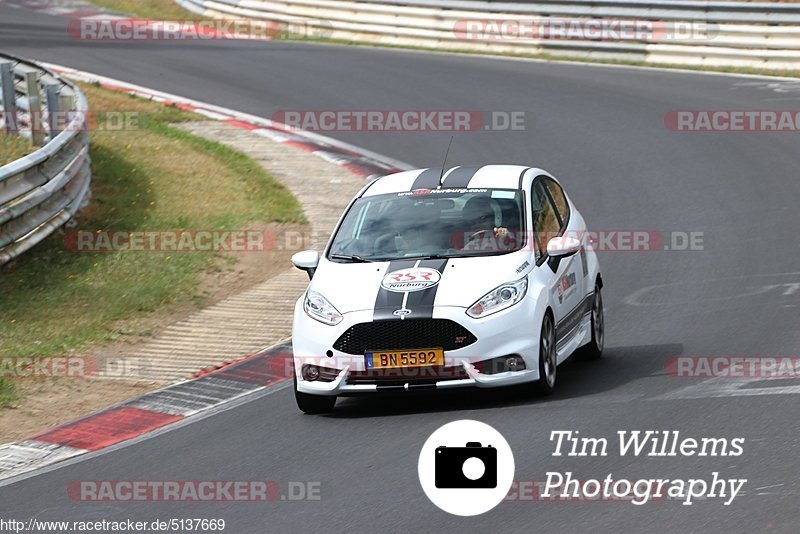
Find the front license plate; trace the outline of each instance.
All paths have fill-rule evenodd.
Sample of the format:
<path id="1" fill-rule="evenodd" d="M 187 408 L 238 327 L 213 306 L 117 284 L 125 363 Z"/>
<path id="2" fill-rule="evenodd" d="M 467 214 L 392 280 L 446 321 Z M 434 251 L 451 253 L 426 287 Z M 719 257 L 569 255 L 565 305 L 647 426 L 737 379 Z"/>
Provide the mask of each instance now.
<path id="1" fill-rule="evenodd" d="M 415 350 L 379 351 L 371 351 L 365 353 L 366 369 L 382 369 L 433 366 L 444 366 L 444 353 L 443 349 L 417 349 Z"/>

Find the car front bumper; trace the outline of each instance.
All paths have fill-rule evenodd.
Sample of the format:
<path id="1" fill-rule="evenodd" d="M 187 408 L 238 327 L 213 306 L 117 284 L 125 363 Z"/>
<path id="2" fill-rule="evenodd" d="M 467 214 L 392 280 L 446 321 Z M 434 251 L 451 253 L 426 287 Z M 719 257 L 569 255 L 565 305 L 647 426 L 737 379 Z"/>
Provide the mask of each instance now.
<path id="1" fill-rule="evenodd" d="M 364 354 L 348 354 L 332 348 L 338 338 L 353 325 L 372 322 L 373 310 L 367 310 L 345 313 L 342 322 L 334 326 L 325 325 L 307 316 L 303 310 L 301 298 L 295 308 L 293 335 L 294 373 L 297 378 L 297 390 L 303 393 L 321 395 L 351 395 L 427 389 L 445 389 L 463 387 L 478 387 L 485 388 L 511 385 L 538 380 L 539 322 L 533 317 L 532 306 L 525 305 L 525 300 L 512 307 L 484 318 L 474 319 L 468 316 L 463 307 L 443 306 L 433 308 L 433 319 L 450 319 L 470 331 L 478 339 L 467 347 L 444 351 L 446 371 L 443 377 L 427 375 L 423 372 L 418 376 L 414 376 L 414 369 L 404 369 L 407 374 L 398 377 L 388 372 L 392 379 L 380 375 L 374 380 L 368 380 L 372 370 L 367 370 Z M 525 369 L 488 374 L 480 371 L 481 362 L 508 355 L 519 355 L 525 363 Z M 318 380 L 310 381 L 303 378 L 302 369 L 307 363 L 326 369 L 326 381 Z M 435 343 L 425 347 L 408 347 L 412 348 L 436 348 Z M 375 347 L 371 350 L 382 350 L 390 347 Z M 400 350 L 406 347 L 391 347 Z"/>

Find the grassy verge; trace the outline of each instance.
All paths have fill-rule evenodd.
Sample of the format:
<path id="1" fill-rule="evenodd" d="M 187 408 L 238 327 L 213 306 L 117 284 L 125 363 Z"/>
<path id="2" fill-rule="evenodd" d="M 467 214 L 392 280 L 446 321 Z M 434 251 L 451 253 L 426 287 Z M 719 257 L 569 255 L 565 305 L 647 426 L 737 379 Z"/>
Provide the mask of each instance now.
<path id="1" fill-rule="evenodd" d="M 202 18 L 198 15 L 196 15 L 184 9 L 171 0 L 89 0 L 94 4 L 100 7 L 139 18 L 166 20 L 192 20 Z"/>
<path id="2" fill-rule="evenodd" d="M 17 136 L 8 136 L 0 132 L 0 166 L 4 165 L 22 157 L 33 151 L 30 140 Z"/>
<path id="3" fill-rule="evenodd" d="M 121 112 L 135 114 L 137 127 L 116 131 L 97 127 L 92 131 L 93 197 L 90 206 L 79 214 L 78 228 L 112 230 L 231 230 L 245 228 L 254 221 L 304 222 L 301 207 L 288 191 L 249 158 L 220 144 L 201 139 L 168 124 L 199 118 L 175 108 L 90 86 L 84 86 L 91 109 L 97 112 Z M 72 252 L 65 247 L 63 235 L 59 232 L 0 271 L 0 356 L 46 356 L 75 351 L 94 343 L 114 340 L 134 320 L 170 306 L 202 303 L 201 277 L 230 263 L 232 257 L 208 252 L 153 253 L 141 252 Z M 0 406 L 14 398 L 8 384 L 0 383 Z"/>

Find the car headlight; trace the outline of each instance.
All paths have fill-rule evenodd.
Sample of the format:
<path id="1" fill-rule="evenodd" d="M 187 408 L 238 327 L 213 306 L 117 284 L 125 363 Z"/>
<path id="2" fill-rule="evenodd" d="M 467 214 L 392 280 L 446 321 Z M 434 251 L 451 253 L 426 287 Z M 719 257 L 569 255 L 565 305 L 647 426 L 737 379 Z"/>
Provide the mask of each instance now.
<path id="1" fill-rule="evenodd" d="M 525 296 L 528 285 L 527 277 L 501 285 L 489 292 L 468 308 L 466 312 L 470 317 L 477 318 L 483 317 L 503 310 L 512 306 L 521 300 Z"/>
<path id="2" fill-rule="evenodd" d="M 342 321 L 343 318 L 341 314 L 331 303 L 320 294 L 313 291 L 309 290 L 306 295 L 304 302 L 304 309 L 307 315 L 316 320 L 329 325 L 335 325 Z"/>

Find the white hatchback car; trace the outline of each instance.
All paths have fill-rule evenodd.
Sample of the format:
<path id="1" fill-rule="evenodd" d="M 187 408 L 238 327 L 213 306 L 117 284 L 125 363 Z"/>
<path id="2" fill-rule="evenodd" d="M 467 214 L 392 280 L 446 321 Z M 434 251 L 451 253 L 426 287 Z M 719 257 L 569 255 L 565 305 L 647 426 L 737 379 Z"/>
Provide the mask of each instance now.
<path id="1" fill-rule="evenodd" d="M 596 255 L 589 244 L 585 221 L 553 176 L 538 168 L 507 165 L 488 166 L 413 170 L 377 178 L 362 189 L 346 209 L 321 257 L 317 251 L 301 251 L 292 258 L 293 265 L 308 272 L 311 282 L 295 308 L 292 338 L 297 404 L 305 413 L 321 413 L 333 410 L 337 396 L 467 386 L 492 387 L 531 382 L 542 394 L 554 391 L 557 366 L 578 350 L 591 359 L 602 356 L 605 323 L 601 293 L 603 283 Z"/>

